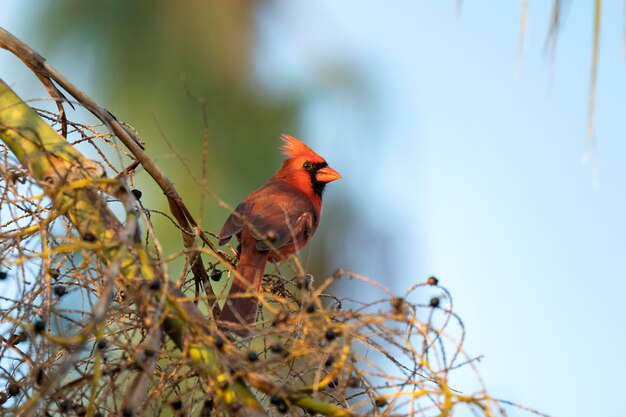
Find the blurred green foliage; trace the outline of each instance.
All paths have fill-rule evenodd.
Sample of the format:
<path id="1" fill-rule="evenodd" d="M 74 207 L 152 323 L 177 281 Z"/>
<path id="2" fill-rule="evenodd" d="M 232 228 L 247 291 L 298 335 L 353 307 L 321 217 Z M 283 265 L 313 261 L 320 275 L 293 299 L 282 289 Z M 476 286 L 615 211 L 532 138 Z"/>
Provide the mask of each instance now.
<path id="1" fill-rule="evenodd" d="M 174 157 L 163 136 L 172 143 L 199 182 L 201 175 L 201 155 L 203 143 L 203 117 L 201 107 L 195 98 L 201 98 L 205 104 L 209 128 L 208 187 L 228 203 L 234 206 L 249 192 L 264 182 L 280 164 L 279 136 L 282 132 L 297 135 L 295 119 L 302 95 L 297 98 L 283 97 L 262 90 L 254 78 L 253 52 L 256 48 L 255 9 L 262 6 L 263 2 L 203 0 L 176 2 L 166 0 L 86 2 L 82 0 L 65 0 L 62 7 L 55 3 L 47 3 L 48 9 L 42 12 L 37 31 L 46 47 L 41 49 L 67 57 L 69 50 L 76 61 L 71 65 L 84 65 L 92 70 L 93 85 L 83 87 L 114 114 L 137 129 L 151 156 L 157 160 L 192 210 L 199 209 L 200 188 L 191 178 L 180 161 Z M 148 207 L 167 211 L 166 203 L 159 190 L 142 174 L 146 182 L 137 184 Z M 227 214 L 226 210 L 207 200 L 203 228 L 217 232 Z M 155 224 L 169 234 L 160 236 L 168 252 L 180 248 L 179 234 L 166 219 L 155 219 Z"/>

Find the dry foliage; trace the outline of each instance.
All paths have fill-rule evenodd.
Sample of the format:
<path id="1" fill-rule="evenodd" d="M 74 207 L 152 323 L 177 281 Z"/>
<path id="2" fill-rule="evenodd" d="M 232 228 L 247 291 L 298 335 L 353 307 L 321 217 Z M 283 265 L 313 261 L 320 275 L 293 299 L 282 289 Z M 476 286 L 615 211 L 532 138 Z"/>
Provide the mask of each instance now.
<path id="1" fill-rule="evenodd" d="M 97 199 L 113 211 L 133 244 L 122 241 L 140 272 L 128 279 L 123 263 L 104 248 L 99 237 L 85 232 L 55 204 L 55 192 L 41 184 L 5 144 L 0 144 L 0 342 L 0 401 L 3 412 L 28 415 L 178 415 L 183 416 L 236 415 L 371 415 L 390 416 L 505 415 L 504 405 L 535 412 L 490 396 L 482 385 L 474 359 L 463 350 L 464 326 L 454 311 L 451 295 L 432 277 L 398 296 L 374 281 L 343 269 L 324 279 L 307 276 L 295 257 L 265 277 L 258 325 L 243 337 L 219 329 L 212 318 L 224 297 L 209 288 L 211 282 L 230 278 L 234 254 L 221 252 L 207 241 L 208 232 L 197 231 L 189 214 L 182 222 L 183 202 L 172 208 L 172 214 L 159 213 L 144 207 L 135 190 L 130 201 L 128 191 L 140 158 L 104 126 L 86 126 L 66 120 L 64 113 L 39 112 L 39 116 L 64 133 L 71 146 L 89 144 L 99 157 L 101 169 L 119 180 L 121 189 L 103 188 L 99 177 L 86 184 L 67 183 L 66 187 L 92 187 Z M 173 226 L 183 231 L 179 253 L 163 254 L 151 219 L 156 214 L 170 216 Z M 168 265 L 182 257 L 186 266 L 174 276 Z M 350 297 L 333 290 L 349 279 Z M 94 213 L 93 222 L 106 221 Z M 67 84 L 63 88 L 76 98 Z M 198 280 L 205 288 L 198 292 Z"/>

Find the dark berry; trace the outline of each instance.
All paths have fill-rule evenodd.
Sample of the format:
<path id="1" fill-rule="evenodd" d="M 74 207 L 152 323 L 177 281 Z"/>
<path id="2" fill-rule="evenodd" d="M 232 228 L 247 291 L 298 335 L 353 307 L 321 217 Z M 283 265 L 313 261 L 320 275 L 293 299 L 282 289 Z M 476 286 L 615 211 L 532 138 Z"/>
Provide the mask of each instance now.
<path id="1" fill-rule="evenodd" d="M 97 349 L 102 350 L 104 350 L 107 346 L 107 344 L 105 340 L 99 340 L 97 343 Z"/>
<path id="2" fill-rule="evenodd" d="M 7 392 L 12 396 L 18 395 L 20 392 L 20 387 L 18 383 L 12 382 L 7 387 Z"/>
<path id="3" fill-rule="evenodd" d="M 216 282 L 219 282 L 221 279 L 222 275 L 224 271 L 218 269 L 214 269 L 211 271 L 210 278 L 210 279 Z"/>
<path id="4" fill-rule="evenodd" d="M 278 354 L 282 353 L 284 350 L 280 343 L 276 342 L 270 346 L 270 349 L 273 353 Z"/>
<path id="5" fill-rule="evenodd" d="M 84 406 L 80 405 L 75 408 L 75 412 L 78 417 L 82 417 L 86 416 L 87 412 L 86 408 Z"/>
<path id="6" fill-rule="evenodd" d="M 183 407 L 183 403 L 179 398 L 171 403 L 172 408 L 175 410 L 181 410 Z"/>
<path id="7" fill-rule="evenodd" d="M 96 240 L 96 236 L 93 234 L 89 232 L 88 232 L 83 235 L 83 240 L 87 242 L 95 242 Z"/>
<path id="8" fill-rule="evenodd" d="M 33 328 L 35 333 L 38 334 L 39 334 L 45 331 L 46 329 L 46 323 L 42 320 L 38 320 L 34 322 Z"/>
<path id="9" fill-rule="evenodd" d="M 64 413 L 72 409 L 73 407 L 72 403 L 66 400 L 64 400 L 59 403 L 59 412 L 60 410 L 63 414 Z"/>
<path id="10" fill-rule="evenodd" d="M 217 349 L 221 350 L 224 348 L 225 342 L 223 338 L 219 336 L 215 336 L 214 340 L 215 346 Z"/>
<path id="11" fill-rule="evenodd" d="M 338 334 L 335 330 L 331 329 L 328 329 L 325 334 L 325 338 L 329 341 L 331 341 L 335 339 Z"/>
<path id="12" fill-rule="evenodd" d="M 272 395 L 270 399 L 271 404 L 277 407 L 277 410 L 282 413 L 288 412 L 288 408 L 283 398 L 277 395 Z"/>
<path id="13" fill-rule="evenodd" d="M 49 271 L 49 274 L 52 279 L 56 279 L 60 276 L 60 272 L 59 269 L 55 268 L 51 268 Z"/>
<path id="14" fill-rule="evenodd" d="M 307 313 L 314 313 L 316 310 L 316 305 L 312 302 L 307 305 L 306 310 Z"/>
<path id="15" fill-rule="evenodd" d="M 10 336 L 7 341 L 8 344 L 13 345 L 17 345 L 22 342 L 27 340 L 27 335 L 23 332 L 19 332 L 21 333 L 15 333 Z"/>
<path id="16" fill-rule="evenodd" d="M 142 196 L 142 192 L 140 190 L 136 189 L 132 189 L 131 192 L 136 199 L 139 200 L 140 200 Z"/>
<path id="17" fill-rule="evenodd" d="M 435 276 L 432 276 L 428 278 L 427 281 L 428 284 L 434 286 L 438 285 L 439 281 Z"/>
<path id="18" fill-rule="evenodd" d="M 431 307 L 435 308 L 439 306 L 440 302 L 440 301 L 439 297 L 432 297 L 430 301 L 430 307 Z"/>
<path id="19" fill-rule="evenodd" d="M 285 413 L 288 411 L 288 407 L 286 403 L 282 402 L 284 403 L 277 405 L 277 409 L 279 412 L 284 414 Z"/>
<path id="20" fill-rule="evenodd" d="M 61 285 L 56 285 L 53 289 L 54 294 L 60 298 L 60 297 L 64 296 L 67 292 L 67 290 L 65 286 Z"/>
<path id="21" fill-rule="evenodd" d="M 124 408 L 122 412 L 123 417 L 133 417 L 134 415 L 134 411 L 132 409 L 128 408 Z"/>
<path id="22" fill-rule="evenodd" d="M 161 289 L 161 281 L 157 279 L 151 281 L 149 286 L 150 290 L 157 291 Z"/>
<path id="23" fill-rule="evenodd" d="M 336 388 L 338 386 L 339 382 L 339 381 L 338 377 L 334 377 L 329 383 L 328 386 L 331 388 Z"/>
<path id="24" fill-rule="evenodd" d="M 4 392 L 0 392 L 0 405 L 4 404 L 8 399 L 8 395 Z"/>
<path id="25" fill-rule="evenodd" d="M 258 360 L 259 358 L 257 353 L 253 351 L 249 351 L 247 354 L 247 357 L 248 361 L 253 362 L 259 361 Z"/>
<path id="26" fill-rule="evenodd" d="M 6 271 L 0 270 L 0 280 L 3 280 L 7 278 L 8 274 Z"/>
<path id="27" fill-rule="evenodd" d="M 43 381 L 44 383 L 45 376 L 45 372 L 42 368 L 38 368 L 35 374 L 35 381 L 37 385 L 42 385 Z"/>
<path id="28" fill-rule="evenodd" d="M 272 395 L 270 398 L 270 403 L 273 405 L 277 405 L 285 401 L 279 396 L 277 395 Z"/>

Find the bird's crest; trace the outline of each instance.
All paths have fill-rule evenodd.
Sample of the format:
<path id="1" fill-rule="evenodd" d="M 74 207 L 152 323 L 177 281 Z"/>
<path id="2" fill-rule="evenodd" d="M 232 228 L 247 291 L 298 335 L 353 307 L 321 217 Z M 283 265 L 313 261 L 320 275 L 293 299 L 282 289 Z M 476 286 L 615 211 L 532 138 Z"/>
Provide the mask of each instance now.
<path id="1" fill-rule="evenodd" d="M 281 148 L 283 154 L 289 158 L 301 157 L 305 157 L 314 162 L 321 162 L 325 160 L 316 153 L 304 143 L 296 138 L 285 134 L 284 133 L 281 137 L 284 142 Z"/>

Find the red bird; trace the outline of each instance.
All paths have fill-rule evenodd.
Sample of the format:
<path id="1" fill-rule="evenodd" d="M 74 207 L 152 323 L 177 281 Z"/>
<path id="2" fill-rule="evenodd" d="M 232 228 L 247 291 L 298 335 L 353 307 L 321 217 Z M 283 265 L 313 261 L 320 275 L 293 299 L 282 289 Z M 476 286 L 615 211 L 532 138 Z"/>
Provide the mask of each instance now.
<path id="1" fill-rule="evenodd" d="M 282 166 L 267 183 L 247 196 L 227 219 L 220 232 L 219 244 L 224 245 L 235 234 L 240 244 L 238 250 L 239 258 L 229 295 L 220 315 L 219 320 L 243 324 L 255 324 L 259 300 L 255 297 L 230 298 L 230 296 L 253 290 L 257 292 L 260 288 L 267 261 L 280 261 L 297 252 L 305 246 L 316 230 L 319 223 L 321 213 L 322 197 L 326 184 L 340 178 L 340 174 L 329 166 L 325 160 L 302 142 L 292 136 L 282 135 L 284 143 L 282 150 L 287 157 Z"/>

